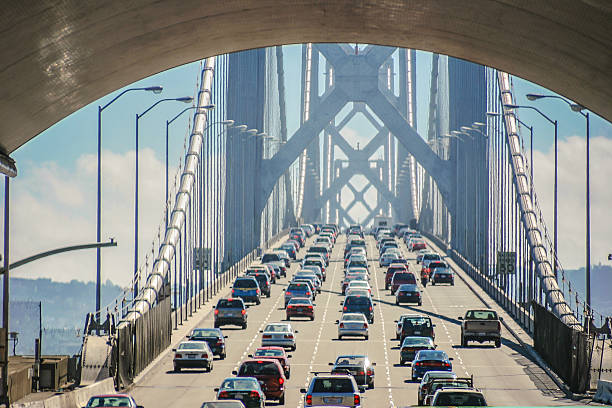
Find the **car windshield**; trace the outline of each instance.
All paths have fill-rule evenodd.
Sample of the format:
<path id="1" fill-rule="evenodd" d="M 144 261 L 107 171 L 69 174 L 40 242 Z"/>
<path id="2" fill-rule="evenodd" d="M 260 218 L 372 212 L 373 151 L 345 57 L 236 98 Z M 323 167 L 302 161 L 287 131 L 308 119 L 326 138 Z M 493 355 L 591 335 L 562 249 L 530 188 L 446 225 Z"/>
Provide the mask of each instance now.
<path id="1" fill-rule="evenodd" d="M 335 365 L 363 365 L 365 361 L 366 357 L 364 356 L 339 356 L 336 360 Z"/>
<path id="2" fill-rule="evenodd" d="M 288 332 L 290 331 L 288 326 L 283 324 L 273 324 L 271 325 L 267 325 L 265 329 L 263 330 L 266 332 Z"/>
<path id="3" fill-rule="evenodd" d="M 480 394 L 469 392 L 445 392 L 440 394 L 436 400 L 434 401 L 436 406 L 487 406 L 483 396 Z"/>
<path id="4" fill-rule="evenodd" d="M 312 393 L 353 393 L 355 392 L 352 381 L 348 378 L 314 378 L 314 383 L 312 389 Z"/>
<path id="5" fill-rule="evenodd" d="M 223 382 L 220 388 L 225 390 L 242 389 L 252 389 L 257 388 L 257 380 L 252 378 L 231 378 L 223 381 Z"/>
<path id="6" fill-rule="evenodd" d="M 217 305 L 217 308 L 243 308 L 244 304 L 242 300 L 238 299 L 220 299 Z"/>
<path id="7" fill-rule="evenodd" d="M 346 314 L 342 317 L 342 321 L 361 321 L 365 322 L 366 320 L 364 315 L 362 314 Z"/>
<path id="8" fill-rule="evenodd" d="M 187 342 L 179 344 L 178 349 L 179 350 L 204 350 L 206 347 L 206 343 L 200 342 Z"/>
<path id="9" fill-rule="evenodd" d="M 259 349 L 255 351 L 255 356 L 261 356 L 276 357 L 285 355 L 283 350 L 275 349 Z"/>
<path id="10" fill-rule="evenodd" d="M 120 396 L 100 396 L 98 397 L 92 397 L 87 404 L 87 407 L 131 407 L 132 405 L 130 400 L 128 397 Z"/>
<path id="11" fill-rule="evenodd" d="M 241 376 L 270 375 L 278 375 L 279 371 L 277 365 L 271 362 L 263 361 L 255 361 L 251 362 L 246 362 L 241 365 L 238 375 Z"/>
<path id="12" fill-rule="evenodd" d="M 473 310 L 475 311 L 468 311 L 466 315 L 466 319 L 477 320 L 497 320 L 497 313 L 493 311 L 479 311 Z"/>
<path id="13" fill-rule="evenodd" d="M 215 329 L 194 329 L 192 333 L 192 337 L 219 337 L 220 333 Z"/>

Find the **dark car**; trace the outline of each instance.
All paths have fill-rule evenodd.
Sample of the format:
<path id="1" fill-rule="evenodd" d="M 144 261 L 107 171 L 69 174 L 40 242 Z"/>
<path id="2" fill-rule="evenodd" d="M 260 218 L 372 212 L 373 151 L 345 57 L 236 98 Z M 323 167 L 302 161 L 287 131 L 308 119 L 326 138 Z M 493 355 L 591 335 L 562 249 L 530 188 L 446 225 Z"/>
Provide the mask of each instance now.
<path id="1" fill-rule="evenodd" d="M 429 337 L 435 340 L 434 325 L 431 320 L 428 316 L 416 315 L 409 315 L 403 317 L 401 322 L 400 343 L 402 343 L 404 339 L 409 336 L 418 336 Z"/>
<path id="2" fill-rule="evenodd" d="M 321 269 L 322 279 L 324 282 L 326 278 L 326 264 L 320 259 L 310 258 L 306 258 L 302 263 L 302 268 L 306 266 L 317 266 Z"/>
<path id="3" fill-rule="evenodd" d="M 92 396 L 89 400 L 85 407 L 85 408 L 96 407 L 119 407 L 138 408 L 142 408 L 142 406 L 139 406 L 131 396 L 127 394 L 107 394 L 101 395 Z"/>
<path id="4" fill-rule="evenodd" d="M 403 272 L 396 272 L 392 277 L 390 286 L 391 290 L 391 293 L 393 296 L 401 284 L 412 284 L 416 285 L 416 278 L 414 273 L 405 271 Z"/>
<path id="5" fill-rule="evenodd" d="M 401 284 L 396 293 L 396 299 L 395 304 L 399 305 L 402 303 L 415 303 L 420 306 L 422 305 L 422 300 L 421 291 L 416 284 Z"/>
<path id="6" fill-rule="evenodd" d="M 213 354 L 218 356 L 224 360 L 227 354 L 225 339 L 228 336 L 224 336 L 221 330 L 217 328 L 196 328 L 189 334 L 188 339 L 192 341 L 203 341 L 207 342 Z"/>
<path id="7" fill-rule="evenodd" d="M 428 389 L 425 397 L 422 403 L 427 405 L 431 405 L 431 400 L 437 391 L 441 389 L 449 388 L 472 389 L 473 387 L 473 377 L 466 377 L 464 378 L 441 378 L 432 380 L 428 385 Z"/>
<path id="8" fill-rule="evenodd" d="M 336 361 L 328 364 L 333 367 L 331 371 L 332 374 L 343 374 L 348 373 L 353 376 L 358 385 L 366 386 L 370 389 L 374 389 L 374 380 L 375 374 L 374 367 L 376 363 L 370 361 L 366 355 L 342 355 L 337 357 Z"/>
<path id="9" fill-rule="evenodd" d="M 308 317 L 311 321 L 315 319 L 314 312 L 314 305 L 309 298 L 304 298 L 292 297 L 289 302 L 286 308 L 286 319 L 290 321 L 292 317 Z"/>
<path id="10" fill-rule="evenodd" d="M 398 263 L 394 261 L 388 268 L 386 272 L 385 279 L 385 290 L 388 290 L 390 288 L 392 279 L 394 274 L 397 272 L 407 272 L 409 271 L 407 266 L 402 264 L 398 264 Z"/>
<path id="11" fill-rule="evenodd" d="M 257 281 L 257 282 L 262 294 L 269 298 L 271 295 L 271 283 L 268 277 L 268 275 L 262 272 L 250 272 L 246 275 L 249 276 L 254 277 Z"/>
<path id="12" fill-rule="evenodd" d="M 261 291 L 258 284 L 256 279 L 253 277 L 238 277 L 234 282 L 231 293 L 233 297 L 238 297 L 242 298 L 246 302 L 252 302 L 256 304 L 261 304 L 260 294 L 261 296 Z"/>
<path id="13" fill-rule="evenodd" d="M 443 351 L 435 350 L 422 350 L 417 353 L 412 364 L 412 380 L 415 381 L 423 376 L 428 371 L 452 371 L 452 358 L 449 358 L 447 354 Z"/>
<path id="14" fill-rule="evenodd" d="M 238 370 L 231 373 L 243 377 L 253 377 L 262 383 L 262 388 L 267 399 L 278 400 L 281 405 L 284 405 L 285 399 L 285 383 L 286 379 L 283 368 L 277 360 L 273 359 L 266 359 L 262 358 L 243 361 Z"/>
<path id="15" fill-rule="evenodd" d="M 228 298 L 226 299 L 220 299 L 214 309 L 214 327 L 217 328 L 224 325 L 236 325 L 240 326 L 244 329 L 246 329 L 248 315 L 244 301 L 240 298 Z"/>
<path id="16" fill-rule="evenodd" d="M 421 350 L 432 350 L 437 349 L 433 341 L 430 337 L 416 336 L 405 337 L 401 344 L 400 353 L 400 365 L 413 361 L 417 352 Z"/>
<path id="17" fill-rule="evenodd" d="M 265 408 L 265 395 L 257 379 L 250 377 L 229 377 L 224 379 L 220 387 L 214 389 L 217 393 L 217 400 L 240 400 L 248 408 Z"/>
<path id="18" fill-rule="evenodd" d="M 430 281 L 432 285 L 443 283 L 447 283 L 454 287 L 454 275 L 453 271 L 446 263 L 442 262 L 433 262 L 429 264 L 429 268 L 431 275 Z"/>
<path id="19" fill-rule="evenodd" d="M 283 347 L 275 346 L 263 346 L 257 348 L 254 355 L 249 355 L 250 358 L 259 358 L 274 359 L 279 361 L 284 370 L 285 376 L 288 380 L 290 377 L 290 365 L 289 358 L 291 358 L 291 355 L 286 353 L 285 349 Z"/>
<path id="20" fill-rule="evenodd" d="M 319 245 L 313 245 L 308 249 L 307 253 L 316 253 L 321 254 L 324 258 L 327 264 L 329 264 L 329 250 L 327 246 Z"/>
<path id="21" fill-rule="evenodd" d="M 289 256 L 294 261 L 297 257 L 297 252 L 294 245 L 290 243 L 284 243 L 277 249 L 286 251 Z"/>
<path id="22" fill-rule="evenodd" d="M 358 295 L 354 296 L 352 295 L 347 296 L 342 304 L 342 313 L 362 313 L 366 318 L 371 325 L 374 321 L 374 317 L 373 306 L 376 304 L 372 302 L 371 297 L 362 296 Z"/>

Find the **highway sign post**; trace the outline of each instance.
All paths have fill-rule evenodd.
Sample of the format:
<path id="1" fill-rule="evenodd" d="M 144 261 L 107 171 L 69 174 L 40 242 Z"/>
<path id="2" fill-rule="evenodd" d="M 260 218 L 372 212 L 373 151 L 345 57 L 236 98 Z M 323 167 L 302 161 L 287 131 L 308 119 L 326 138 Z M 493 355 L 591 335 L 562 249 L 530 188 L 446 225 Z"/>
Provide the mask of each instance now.
<path id="1" fill-rule="evenodd" d="M 497 251 L 497 261 L 496 270 L 498 275 L 510 275 L 516 273 L 516 252 L 509 252 Z"/>

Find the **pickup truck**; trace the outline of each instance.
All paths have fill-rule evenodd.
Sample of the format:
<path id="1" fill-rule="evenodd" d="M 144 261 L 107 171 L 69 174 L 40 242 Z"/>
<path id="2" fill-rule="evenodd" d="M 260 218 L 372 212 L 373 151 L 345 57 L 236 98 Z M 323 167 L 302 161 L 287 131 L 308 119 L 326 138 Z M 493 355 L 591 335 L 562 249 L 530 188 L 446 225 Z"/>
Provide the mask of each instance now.
<path id="1" fill-rule="evenodd" d="M 477 341 L 482 344 L 485 341 L 493 341 L 498 349 L 501 345 L 501 322 L 503 319 L 497 315 L 497 312 L 491 309 L 473 309 L 467 311 L 464 317 L 457 317 L 462 321 L 461 330 L 461 346 L 466 347 L 469 341 Z"/>

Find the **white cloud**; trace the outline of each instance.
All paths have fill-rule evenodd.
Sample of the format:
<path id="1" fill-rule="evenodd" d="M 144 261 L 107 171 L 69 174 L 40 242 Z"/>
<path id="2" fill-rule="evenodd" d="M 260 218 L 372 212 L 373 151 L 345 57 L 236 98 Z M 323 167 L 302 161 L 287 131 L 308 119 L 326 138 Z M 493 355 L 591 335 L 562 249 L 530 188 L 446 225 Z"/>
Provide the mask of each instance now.
<path id="1" fill-rule="evenodd" d="M 573 136 L 558 143 L 558 234 L 560 260 L 564 268 L 568 270 L 585 266 L 586 238 L 586 173 L 585 169 L 586 157 L 585 137 Z M 610 208 L 612 201 L 612 191 L 609 178 L 612 174 L 612 139 L 601 137 L 592 137 L 590 145 L 591 205 L 591 263 L 607 262 L 607 254 L 612 252 L 610 237 L 612 233 L 612 219 Z M 534 184 L 551 238 L 553 231 L 554 157 L 554 146 L 547 152 L 534 151 Z"/>
<path id="2" fill-rule="evenodd" d="M 70 172 L 61 167 L 62 163 L 48 162 L 28 169 L 24 176 L 16 178 L 11 184 L 11 257 L 13 261 L 50 249 L 71 245 L 96 242 L 96 159 L 94 155 L 84 154 L 77 161 L 74 172 Z M 104 150 L 103 155 L 102 223 L 102 242 L 113 236 L 118 243 L 118 247 L 102 249 L 102 279 L 125 285 L 129 283 L 133 272 L 134 174 L 134 150 L 121 155 Z M 140 236 L 139 251 L 142 264 L 145 253 L 150 252 L 152 240 L 157 236 L 157 229 L 163 219 L 165 165 L 155 157 L 153 150 L 144 148 L 140 153 Z M 34 278 L 46 277 L 59 281 L 68 281 L 72 279 L 87 281 L 95 280 L 96 259 L 94 250 L 84 250 L 50 257 L 16 269 L 13 276 Z M 170 168 L 171 187 L 176 168 Z"/>

